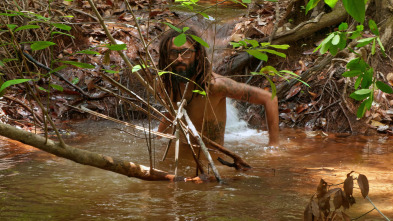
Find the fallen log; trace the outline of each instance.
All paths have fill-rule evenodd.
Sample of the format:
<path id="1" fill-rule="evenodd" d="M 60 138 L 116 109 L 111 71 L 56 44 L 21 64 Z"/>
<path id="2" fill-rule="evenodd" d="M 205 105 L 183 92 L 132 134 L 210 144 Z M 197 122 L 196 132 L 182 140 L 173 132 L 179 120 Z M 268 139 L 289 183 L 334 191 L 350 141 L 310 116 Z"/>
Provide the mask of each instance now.
<path id="1" fill-rule="evenodd" d="M 87 165 L 121 174 L 129 177 L 133 177 L 144 180 L 157 181 L 164 180 L 173 181 L 175 180 L 175 176 L 167 172 L 148 167 L 134 163 L 96 153 L 66 145 L 63 146 L 49 139 L 47 140 L 43 137 L 14 127 L 6 124 L 0 123 L 0 135 L 37 148 L 60 157 L 68 159 L 80 164 Z M 196 178 L 183 178 L 180 180 L 188 181 L 196 181 Z M 179 180 L 177 177 L 176 180 Z"/>

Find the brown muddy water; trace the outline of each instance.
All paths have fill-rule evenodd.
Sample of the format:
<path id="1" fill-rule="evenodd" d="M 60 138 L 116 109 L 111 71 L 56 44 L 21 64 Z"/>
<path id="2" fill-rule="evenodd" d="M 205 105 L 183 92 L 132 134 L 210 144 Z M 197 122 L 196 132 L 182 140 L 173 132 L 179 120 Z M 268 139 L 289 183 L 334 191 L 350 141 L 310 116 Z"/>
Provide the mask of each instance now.
<path id="1" fill-rule="evenodd" d="M 226 133 L 226 146 L 239 154 L 255 168 L 251 171 L 241 172 L 222 166 L 217 166 L 225 182 L 220 183 L 210 182 L 198 184 L 189 182 L 164 182 L 144 181 L 72 162 L 6 139 L 0 139 L 0 220 L 302 220 L 304 208 L 315 191 L 321 178 L 330 183 L 342 183 L 347 173 L 353 170 L 368 177 L 370 184 L 369 196 L 380 210 L 388 217 L 393 218 L 393 138 L 386 136 L 353 136 L 343 137 L 333 134 L 325 136 L 317 132 L 308 132 L 298 129 L 283 129 L 280 136 L 282 145 L 278 148 L 268 148 L 266 133 L 243 129 Z M 145 141 L 115 129 L 124 127 L 105 121 L 86 121 L 73 124 L 68 130 L 70 134 L 66 142 L 77 147 L 121 158 L 149 166 Z M 354 194 L 357 203 L 346 212 L 353 218 L 372 209 L 371 204 L 361 197 L 360 190 L 355 187 Z M 173 159 L 168 159 L 165 164 L 159 163 L 165 144 L 165 140 L 155 140 L 154 145 L 156 160 L 158 168 L 173 172 Z M 384 220 L 374 211 L 359 220 Z M 194 171 L 193 167 L 181 165 L 179 171 Z"/>

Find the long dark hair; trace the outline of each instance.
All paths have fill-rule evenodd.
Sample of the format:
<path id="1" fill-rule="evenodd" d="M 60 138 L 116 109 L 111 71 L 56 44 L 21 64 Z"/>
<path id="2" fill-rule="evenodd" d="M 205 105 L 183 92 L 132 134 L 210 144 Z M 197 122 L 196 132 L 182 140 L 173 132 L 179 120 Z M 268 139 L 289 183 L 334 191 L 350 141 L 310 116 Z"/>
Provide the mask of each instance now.
<path id="1" fill-rule="evenodd" d="M 190 35 L 198 36 L 196 32 L 192 29 L 190 29 L 185 32 L 187 41 L 194 45 L 195 51 L 195 58 L 199 58 L 196 61 L 196 72 L 195 72 L 197 76 L 195 82 L 205 90 L 207 87 L 207 83 L 211 73 L 211 66 L 210 62 L 207 58 L 206 48 L 198 42 L 193 39 Z M 159 46 L 159 58 L 158 67 L 160 70 L 164 70 L 173 71 L 168 66 L 171 62 L 169 59 L 169 47 L 172 43 L 172 39 L 178 36 L 180 33 L 172 29 L 171 29 L 163 36 Z M 172 101 L 176 101 L 177 96 L 180 92 L 178 82 L 171 73 L 162 75 L 162 78 L 165 88 L 171 97 Z"/>

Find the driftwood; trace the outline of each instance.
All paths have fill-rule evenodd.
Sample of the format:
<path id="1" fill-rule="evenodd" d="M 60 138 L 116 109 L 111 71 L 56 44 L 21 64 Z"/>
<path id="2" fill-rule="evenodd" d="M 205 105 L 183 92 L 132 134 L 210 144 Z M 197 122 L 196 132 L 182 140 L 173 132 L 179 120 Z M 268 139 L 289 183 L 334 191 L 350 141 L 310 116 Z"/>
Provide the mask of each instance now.
<path id="1" fill-rule="evenodd" d="M 37 148 L 60 157 L 68 159 L 78 163 L 95 167 L 121 174 L 129 177 L 133 177 L 145 180 L 153 180 L 151 181 L 163 180 L 174 181 L 175 176 L 167 172 L 148 167 L 108 156 L 80 149 L 67 145 L 61 146 L 60 144 L 48 139 L 47 143 L 44 137 L 18 129 L 12 126 L 6 124 L 0 123 L 0 135 L 23 143 Z M 182 179 L 182 180 L 191 181 L 196 180 L 191 178 Z"/>

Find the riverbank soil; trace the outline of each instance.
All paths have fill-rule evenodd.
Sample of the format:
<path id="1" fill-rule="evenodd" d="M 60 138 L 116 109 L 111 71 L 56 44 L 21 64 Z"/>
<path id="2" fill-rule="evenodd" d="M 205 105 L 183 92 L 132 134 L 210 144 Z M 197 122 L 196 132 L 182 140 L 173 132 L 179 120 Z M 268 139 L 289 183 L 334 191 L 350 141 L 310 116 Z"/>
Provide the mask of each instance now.
<path id="1" fill-rule="evenodd" d="M 250 72 L 266 66 L 272 66 L 279 70 L 287 70 L 298 74 L 309 86 L 296 81 L 286 81 L 287 76 L 272 76 L 271 80 L 276 84 L 279 101 L 281 127 L 303 127 L 307 130 L 359 134 L 378 133 L 387 133 L 392 134 L 393 96 L 378 90 L 374 91 L 374 101 L 371 110 L 367 111 L 362 119 L 357 119 L 356 112 L 360 103 L 348 97 L 354 90 L 355 79 L 341 76 L 346 70 L 346 65 L 350 58 L 361 56 L 371 64 L 378 79 L 393 86 L 393 69 L 391 57 L 391 30 L 393 18 L 390 12 L 389 1 L 369 1 L 367 11 L 367 19 L 374 19 L 380 27 L 381 39 L 386 49 L 386 58 L 381 53 L 371 54 L 370 48 L 353 52 L 346 50 L 340 52 L 334 57 L 328 54 L 322 55 L 314 51 L 326 34 L 337 30 L 338 26 L 341 22 L 348 22 L 350 28 L 356 26 L 352 19 L 338 9 L 343 6 L 338 5 L 333 10 L 322 4 L 306 15 L 304 11 L 305 2 L 300 0 L 272 2 L 257 1 L 245 7 L 239 4 L 230 3 L 214 6 L 214 1 L 202 1 L 202 6 L 195 6 L 194 11 L 208 7 L 206 18 L 201 15 L 188 18 L 194 14 L 169 1 L 161 0 L 150 1 L 140 0 L 130 2 L 133 13 L 128 10 L 124 1 L 99 0 L 95 2 L 98 11 L 105 20 L 107 28 L 118 44 L 125 44 L 127 48 L 124 53 L 134 65 L 151 61 L 157 65 L 159 36 L 169 28 L 165 23 L 189 25 L 197 27 L 208 44 L 210 53 L 214 46 L 213 67 L 216 72 L 253 85 L 271 90 L 269 82 L 263 77 L 250 77 Z M 36 79 L 26 84 L 17 84 L 7 88 L 0 101 L 0 109 L 1 121 L 32 131 L 37 129 L 42 131 L 45 125 L 42 109 L 48 110 L 51 117 L 58 125 L 65 121 L 97 117 L 81 112 L 73 107 L 85 106 L 90 109 L 118 119 L 128 121 L 134 119 L 146 118 L 146 114 L 138 108 L 146 108 L 145 104 L 139 102 L 113 84 L 103 78 L 103 73 L 145 99 L 150 98 L 153 106 L 163 112 L 163 108 L 145 88 L 124 62 L 115 49 L 102 46 L 110 43 L 88 1 L 57 1 L 51 2 L 50 8 L 38 1 L 32 1 L 26 4 L 5 1 L 0 7 L 4 11 L 10 10 L 10 14 L 16 11 L 31 11 L 30 15 L 1 15 L 5 23 L 19 26 L 38 23 L 39 28 L 14 31 L 13 37 L 5 32 L 1 37 L 3 42 L 11 40 L 21 43 L 20 51 L 14 51 L 6 45 L 0 50 L 2 81 L 24 78 Z M 286 53 L 286 59 L 269 53 L 269 59 L 257 68 L 261 62 L 237 50 L 232 50 L 231 42 L 239 41 L 244 39 L 253 39 L 274 44 L 290 44 L 290 49 L 281 52 Z M 236 105 L 241 111 L 242 117 L 253 127 L 259 127 L 264 121 L 264 113 L 261 107 L 240 103 Z M 44 66 L 54 69 L 63 65 L 59 60 L 89 64 L 89 68 L 83 65 L 69 66 L 56 72 L 48 72 Z M 31 43 L 35 41 L 50 41 L 56 44 L 51 49 L 35 50 Z M 59 25 L 51 25 L 50 22 L 64 24 L 73 28 L 69 30 Z M 34 60 L 21 56 L 22 51 L 26 54 L 31 55 Z M 40 99 L 44 106 L 40 107 L 33 95 Z M 146 42 L 150 44 L 147 51 L 143 47 Z M 52 18 L 45 22 L 36 22 L 46 18 Z M 150 71 L 154 69 L 151 64 Z"/>

